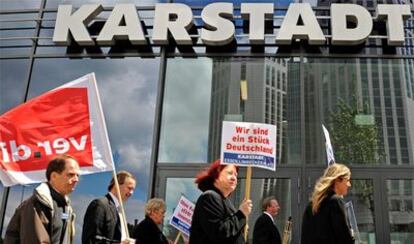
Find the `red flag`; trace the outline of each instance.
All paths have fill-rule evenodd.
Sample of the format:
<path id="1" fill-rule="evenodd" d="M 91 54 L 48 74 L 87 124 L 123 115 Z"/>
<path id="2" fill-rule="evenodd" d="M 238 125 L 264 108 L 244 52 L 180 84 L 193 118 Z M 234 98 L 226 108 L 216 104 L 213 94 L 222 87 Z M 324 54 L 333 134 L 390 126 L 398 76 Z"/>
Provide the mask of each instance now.
<path id="1" fill-rule="evenodd" d="M 69 154 L 78 159 L 83 174 L 113 170 L 113 161 L 102 110 L 94 74 L 92 73 L 57 88 L 31 100 L 11 110 L 0 116 L 0 179 L 5 186 L 34 183 L 44 181 L 45 177 L 44 171 L 52 158 L 60 154 Z"/>

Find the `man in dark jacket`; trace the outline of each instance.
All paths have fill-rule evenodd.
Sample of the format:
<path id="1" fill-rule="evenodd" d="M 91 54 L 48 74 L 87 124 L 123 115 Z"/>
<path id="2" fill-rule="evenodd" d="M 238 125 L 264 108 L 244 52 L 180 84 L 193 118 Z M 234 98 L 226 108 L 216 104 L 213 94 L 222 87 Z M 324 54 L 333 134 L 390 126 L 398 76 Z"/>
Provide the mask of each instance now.
<path id="1" fill-rule="evenodd" d="M 51 243 L 68 244 L 73 243 L 74 231 L 74 217 L 68 196 L 75 188 L 79 180 L 79 166 L 76 159 L 67 155 L 62 155 L 55 158 L 49 162 L 46 172 L 47 183 L 40 184 L 34 191 L 32 196 L 19 205 L 7 228 L 4 242 L 5 244 L 20 243 Z"/>
<path id="2" fill-rule="evenodd" d="M 124 225 L 119 210 L 120 205 L 114 179 L 112 179 L 108 187 L 108 194 L 101 198 L 93 200 L 89 205 L 86 211 L 84 218 L 82 236 L 82 244 L 101 243 L 111 243 L 111 241 L 116 241 L 124 243 L 128 243 L 126 232 L 127 226 Z M 117 179 L 119 184 L 121 199 L 122 202 L 126 202 L 128 198 L 132 195 L 136 185 L 135 177 L 131 173 L 124 171 L 120 171 L 117 175 Z"/>
<path id="3" fill-rule="evenodd" d="M 274 217 L 278 214 L 280 207 L 276 198 L 272 196 L 264 199 L 262 206 L 263 213 L 256 221 L 253 232 L 253 244 L 281 244 L 281 239 L 280 234 L 274 222 Z"/>

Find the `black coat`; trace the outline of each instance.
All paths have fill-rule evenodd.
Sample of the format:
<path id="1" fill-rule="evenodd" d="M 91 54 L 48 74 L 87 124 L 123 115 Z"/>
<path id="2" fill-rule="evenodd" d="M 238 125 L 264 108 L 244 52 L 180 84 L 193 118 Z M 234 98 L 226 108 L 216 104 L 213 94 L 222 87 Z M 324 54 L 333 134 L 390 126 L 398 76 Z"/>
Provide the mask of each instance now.
<path id="1" fill-rule="evenodd" d="M 302 225 L 301 244 L 350 244 L 354 243 L 353 236 L 352 238 L 345 211 L 343 199 L 340 197 L 331 193 L 323 200 L 317 213 L 313 216 L 311 201 L 308 205 L 303 216 Z"/>
<path id="2" fill-rule="evenodd" d="M 132 238 L 136 239 L 136 243 L 141 244 L 168 244 L 168 241 L 156 224 L 155 224 L 153 220 L 147 216 L 146 216 L 144 220 L 139 223 L 134 229 L 132 234 Z"/>
<path id="3" fill-rule="evenodd" d="M 219 190 L 214 188 L 214 189 L 206 191 L 198 198 L 193 215 L 189 244 L 205 244 L 221 243 L 225 244 L 240 243 L 244 243 L 243 234 L 244 227 L 246 223 L 246 217 L 240 210 L 236 210 L 230 200 L 224 197 Z"/>
<path id="4" fill-rule="evenodd" d="M 254 226 L 253 235 L 253 244 L 281 244 L 281 239 L 280 234 L 276 226 L 272 220 L 267 214 L 263 213 L 256 221 Z"/>
<path id="5" fill-rule="evenodd" d="M 97 199 L 93 200 L 89 205 L 87 209 L 84 217 L 82 235 L 82 244 L 97 243 L 106 243 L 104 242 L 100 242 L 95 238 L 98 236 L 106 238 L 112 240 L 121 240 L 121 226 L 119 217 L 118 212 L 112 198 L 109 193 L 104 197 Z"/>

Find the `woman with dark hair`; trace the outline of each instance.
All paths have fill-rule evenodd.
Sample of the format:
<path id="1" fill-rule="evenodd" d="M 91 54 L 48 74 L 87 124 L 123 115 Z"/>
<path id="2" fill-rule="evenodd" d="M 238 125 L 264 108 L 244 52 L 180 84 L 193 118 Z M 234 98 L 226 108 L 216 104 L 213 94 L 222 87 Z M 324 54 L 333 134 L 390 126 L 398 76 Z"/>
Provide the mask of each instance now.
<path id="1" fill-rule="evenodd" d="M 252 208 L 252 203 L 250 199 L 245 199 L 240 205 L 239 210 L 236 209 L 228 198 L 230 194 L 234 191 L 237 185 L 237 179 L 238 167 L 234 165 L 221 165 L 218 159 L 207 169 L 198 174 L 195 182 L 203 193 L 198 199 L 195 208 L 193 216 L 189 244 L 220 243 L 226 244 L 239 243 L 244 243 L 243 232 L 247 217 L 250 213 Z"/>
<path id="2" fill-rule="evenodd" d="M 306 209 L 303 216 L 301 242 L 303 244 L 350 244 L 354 243 L 351 230 L 348 223 L 344 206 L 343 196 L 347 194 L 348 189 L 351 185 L 350 181 L 351 173 L 349 168 L 342 164 L 335 163 L 328 167 L 325 171 L 322 177 L 319 178 L 315 185 L 311 200 Z"/>

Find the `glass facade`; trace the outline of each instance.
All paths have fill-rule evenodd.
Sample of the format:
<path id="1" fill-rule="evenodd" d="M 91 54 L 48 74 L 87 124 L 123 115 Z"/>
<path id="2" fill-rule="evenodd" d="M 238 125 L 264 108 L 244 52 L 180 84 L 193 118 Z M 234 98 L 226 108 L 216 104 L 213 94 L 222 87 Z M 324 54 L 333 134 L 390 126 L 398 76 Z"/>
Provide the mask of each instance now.
<path id="1" fill-rule="evenodd" d="M 352 58 L 348 59 L 282 58 L 211 58 L 204 57 L 195 59 L 171 58 L 167 60 L 165 87 L 158 160 L 162 163 L 169 162 L 211 162 L 220 156 L 221 122 L 230 116 L 239 116 L 243 121 L 273 124 L 278 128 L 277 136 L 278 140 L 277 152 L 278 164 L 325 164 L 325 147 L 321 124 L 325 125 L 332 134 L 332 141 L 338 161 L 345 162 L 352 165 L 414 165 L 412 151 L 413 145 L 407 132 L 412 131 L 412 122 L 405 119 L 413 116 L 412 105 L 413 100 L 408 97 L 402 88 L 406 82 L 401 72 L 405 67 L 403 60 L 373 59 Z M 243 102 L 240 97 L 240 80 L 247 80 L 249 100 Z M 376 70 L 368 74 L 367 70 Z"/>
<path id="2" fill-rule="evenodd" d="M 387 197 L 391 242 L 398 243 L 410 243 L 414 241 L 414 231 L 412 227 L 414 220 L 413 212 L 414 194 L 413 187 L 414 189 L 414 180 L 387 180 Z"/>
<path id="3" fill-rule="evenodd" d="M 132 224 L 144 218 L 145 201 L 151 197 L 165 198 L 167 209 L 162 230 L 170 240 L 174 240 L 178 232 L 168 224 L 181 194 L 195 202 L 201 193 L 193 182 L 197 172 L 220 156 L 221 125 L 224 120 L 232 120 L 272 124 L 277 126 L 277 168 L 275 172 L 254 168 L 251 185 L 254 206 L 249 222 L 251 236 L 255 220 L 261 214 L 260 203 L 264 197 L 274 195 L 282 208 L 274 220 L 281 234 L 289 216 L 294 220 L 290 243 L 300 243 L 301 219 L 315 181 L 322 173 L 326 165 L 325 139 L 322 130 L 322 123 L 330 132 L 336 161 L 349 165 L 352 171 L 352 187 L 345 201 L 352 201 L 357 223 L 360 243 L 413 243 L 414 165 L 414 57 L 413 38 L 414 16 L 404 22 L 406 41 L 402 47 L 390 47 L 374 36 L 384 34 L 385 28 L 374 33 L 363 46 L 353 47 L 312 46 L 296 42 L 288 46 L 274 45 L 274 37 L 291 2 L 308 2 L 313 6 L 324 33 L 329 35 L 329 12 L 326 7 L 336 1 L 259 1 L 265 3 L 275 3 L 275 17 L 271 20 L 266 20 L 265 45 L 250 45 L 246 34 L 248 23 L 240 18 L 240 1 L 226 1 L 234 4 L 235 41 L 223 47 L 206 46 L 198 39 L 193 46 L 156 45 L 148 39 L 148 45 L 135 46 L 122 39 L 113 46 L 57 46 L 52 40 L 58 4 L 72 4 L 75 9 L 86 3 L 101 3 L 105 9 L 87 29 L 95 39 L 117 1 L 43 0 L 18 2 L 5 0 L 0 2 L 0 114 L 51 89 L 91 72 L 95 72 L 105 115 L 116 168 L 130 171 L 137 176 L 137 189 L 125 206 L 128 222 Z M 75 243 L 79 243 L 85 209 L 91 200 L 105 194 L 111 173 L 83 176 L 71 199 L 77 215 Z M 193 9 L 195 29 L 188 30 L 196 37 L 202 27 L 201 7 L 216 1 L 172 1 L 130 0 L 121 2 L 134 4 L 150 38 L 153 31 L 154 4 L 170 2 L 187 4 Z M 1 237 L 17 206 L 32 193 L 35 185 L 10 187 Z M 239 184 L 231 199 L 237 208 L 244 197 L 246 171 L 242 168 L 239 173 Z M 378 3 L 406 3 L 414 7 L 412 1 L 353 1 L 368 8 L 372 15 Z M 247 82 L 248 100 L 242 100 L 240 94 L 242 80 Z M 0 185 L 0 196 L 4 197 L 5 188 Z"/>

